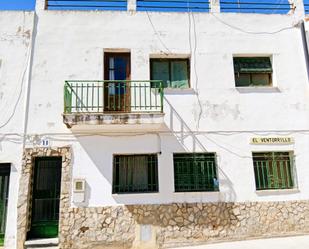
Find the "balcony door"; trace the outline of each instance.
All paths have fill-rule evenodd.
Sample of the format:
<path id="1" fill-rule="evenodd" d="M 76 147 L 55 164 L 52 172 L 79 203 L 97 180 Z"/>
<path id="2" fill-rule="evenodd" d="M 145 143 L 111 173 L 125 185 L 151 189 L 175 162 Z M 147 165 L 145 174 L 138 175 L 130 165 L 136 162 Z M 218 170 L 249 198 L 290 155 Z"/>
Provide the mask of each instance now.
<path id="1" fill-rule="evenodd" d="M 130 83 L 126 81 L 130 80 L 130 53 L 105 53 L 105 57 L 104 59 L 105 63 L 104 78 L 107 82 L 104 83 L 104 112 L 130 112 Z"/>

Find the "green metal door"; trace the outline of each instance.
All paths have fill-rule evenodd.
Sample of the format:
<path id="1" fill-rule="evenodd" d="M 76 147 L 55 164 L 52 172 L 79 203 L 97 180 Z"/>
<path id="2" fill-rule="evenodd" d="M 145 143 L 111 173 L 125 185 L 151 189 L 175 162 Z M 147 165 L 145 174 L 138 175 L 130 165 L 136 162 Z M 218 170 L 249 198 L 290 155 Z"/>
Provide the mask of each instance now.
<path id="1" fill-rule="evenodd" d="M 10 164 L 0 164 L 0 245 L 3 245 L 4 241 L 6 224 L 7 210 L 8 198 L 9 186 L 10 168 Z"/>
<path id="2" fill-rule="evenodd" d="M 33 179 L 32 196 L 31 219 L 31 223 L 30 230 L 28 233 L 28 238 L 52 238 L 58 236 L 59 210 L 59 203 L 61 180 L 61 171 L 62 157 L 43 157 L 41 158 L 36 158 L 35 163 Z"/>

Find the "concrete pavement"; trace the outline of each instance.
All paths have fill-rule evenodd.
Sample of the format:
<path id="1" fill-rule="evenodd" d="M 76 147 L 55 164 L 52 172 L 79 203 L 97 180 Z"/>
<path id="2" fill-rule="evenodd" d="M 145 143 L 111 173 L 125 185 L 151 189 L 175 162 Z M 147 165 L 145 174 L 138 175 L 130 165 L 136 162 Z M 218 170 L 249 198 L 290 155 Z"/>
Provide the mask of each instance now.
<path id="1" fill-rule="evenodd" d="M 309 249 L 309 235 L 304 236 L 298 236 L 278 238 L 261 239 L 231 242 L 218 243 L 214 244 L 203 245 L 199 246 L 179 247 L 176 249 Z"/>

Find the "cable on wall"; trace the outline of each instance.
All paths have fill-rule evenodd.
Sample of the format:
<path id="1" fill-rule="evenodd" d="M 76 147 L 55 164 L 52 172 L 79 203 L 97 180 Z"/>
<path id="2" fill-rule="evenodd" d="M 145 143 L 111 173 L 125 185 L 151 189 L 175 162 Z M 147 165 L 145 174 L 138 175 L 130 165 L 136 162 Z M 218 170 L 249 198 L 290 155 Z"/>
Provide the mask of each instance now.
<path id="1" fill-rule="evenodd" d="M 188 23 L 189 42 L 190 54 L 192 59 L 193 56 L 192 66 L 193 64 L 193 70 L 195 75 L 195 79 L 194 90 L 195 91 L 199 107 L 198 117 L 197 122 L 197 129 L 199 129 L 199 126 L 202 115 L 203 110 L 202 108 L 202 104 L 199 95 L 198 85 L 199 81 L 196 64 L 197 65 L 196 61 L 197 41 L 196 24 L 194 15 L 192 11 L 190 10 L 189 5 L 189 1 L 187 1 L 187 5 Z M 192 46 L 191 36 L 192 37 L 191 23 L 193 23 L 194 45 Z M 192 16 L 192 20 L 191 22 L 191 18 Z"/>
<path id="2" fill-rule="evenodd" d="M 14 104 L 13 105 L 13 109 L 7 120 L 0 124 L 0 129 L 4 128 L 13 118 L 16 112 L 17 108 L 18 105 L 22 96 L 22 94 L 24 86 L 26 73 L 29 68 L 29 66 L 28 68 L 32 48 L 30 43 L 27 51 L 25 60 L 24 64 L 24 68 L 21 75 L 19 91 L 17 95 L 17 98 Z M 24 14 L 25 16 L 25 13 Z"/>
<path id="3" fill-rule="evenodd" d="M 297 23 L 294 25 L 288 27 L 284 27 L 278 30 L 273 31 L 269 32 L 265 31 L 257 32 L 251 31 L 247 31 L 241 28 L 230 24 L 226 22 L 213 13 L 209 13 L 214 17 L 218 20 L 218 21 L 227 26 L 235 30 L 237 30 L 244 33 L 248 34 L 257 35 L 270 35 L 279 33 L 283 31 L 293 29 L 299 25 L 299 23 Z"/>
<path id="4" fill-rule="evenodd" d="M 146 12 L 147 16 L 150 23 L 154 32 L 161 44 L 164 48 L 164 49 L 170 53 L 173 53 L 170 50 L 165 44 L 162 40 L 160 35 L 156 29 L 154 25 L 148 12 L 147 10 Z M 162 52 L 167 55 L 169 54 L 163 51 Z"/>

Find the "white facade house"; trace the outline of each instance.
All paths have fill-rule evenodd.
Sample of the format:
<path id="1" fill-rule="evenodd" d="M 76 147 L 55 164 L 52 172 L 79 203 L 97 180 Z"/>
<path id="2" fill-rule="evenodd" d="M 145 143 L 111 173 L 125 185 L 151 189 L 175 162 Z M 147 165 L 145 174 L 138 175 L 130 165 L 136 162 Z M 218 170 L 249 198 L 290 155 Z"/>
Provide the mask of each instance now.
<path id="1" fill-rule="evenodd" d="M 55 10 L 48 6 L 48 1 L 37 0 L 35 11 L 0 12 L 0 167 L 10 165 L 10 175 L 5 229 L 4 248 L 31 248 L 31 239 L 55 237 L 59 234 L 59 248 L 155 248 L 207 242 L 309 233 L 309 105 L 309 86 L 305 46 L 301 26 L 305 18 L 303 1 L 291 1 L 291 10 L 284 14 L 224 12 L 219 1 L 211 1 L 209 12 L 184 11 L 176 12 L 154 11 L 138 11 L 139 2 L 128 1 L 128 10 Z"/>

